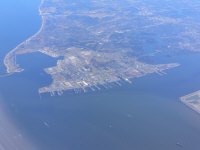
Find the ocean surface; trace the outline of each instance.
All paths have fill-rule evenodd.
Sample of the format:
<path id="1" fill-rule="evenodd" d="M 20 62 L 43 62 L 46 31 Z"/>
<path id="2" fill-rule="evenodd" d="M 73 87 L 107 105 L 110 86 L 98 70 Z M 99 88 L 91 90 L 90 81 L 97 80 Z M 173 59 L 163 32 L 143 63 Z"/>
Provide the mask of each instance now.
<path id="1" fill-rule="evenodd" d="M 6 105 L 7 112 L 14 121 L 16 126 L 27 135 L 28 140 L 35 144 L 42 150 L 180 150 L 200 150 L 200 115 L 195 112 L 180 102 L 179 97 L 189 93 L 200 89 L 200 65 L 199 67 L 200 54 L 185 54 L 169 57 L 159 56 L 156 63 L 178 62 L 182 65 L 180 67 L 166 71 L 167 75 L 161 76 L 154 74 L 133 80 L 133 84 L 124 83 L 121 87 L 114 86 L 108 90 L 103 89 L 96 92 L 92 92 L 76 94 L 72 92 L 67 92 L 62 96 L 56 96 L 52 97 L 48 94 L 39 96 L 37 88 L 47 85 L 51 83 L 51 77 L 44 73 L 43 68 L 54 65 L 57 61 L 43 54 L 35 53 L 18 57 L 18 62 L 26 71 L 5 77 L 0 77 L 0 94 Z M 6 71 L 3 65 L 3 58 L 7 52 L 32 35 L 40 28 L 41 19 L 38 13 L 39 0 L 34 0 L 30 1 L 24 0 L 8 0 L 4 1 L 0 1 L 0 65 L 1 75 Z"/>

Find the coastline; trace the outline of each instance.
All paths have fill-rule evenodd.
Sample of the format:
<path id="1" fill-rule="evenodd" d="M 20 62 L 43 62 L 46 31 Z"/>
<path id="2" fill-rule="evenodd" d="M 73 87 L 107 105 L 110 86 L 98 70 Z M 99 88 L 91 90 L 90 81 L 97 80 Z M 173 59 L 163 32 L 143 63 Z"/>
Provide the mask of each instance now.
<path id="1" fill-rule="evenodd" d="M 43 15 L 42 14 L 41 8 L 45 0 L 41 0 L 41 2 L 38 8 L 39 16 L 41 16 L 41 25 L 39 30 L 34 35 L 30 37 L 26 40 L 25 40 L 19 44 L 13 49 L 11 50 L 5 55 L 4 59 L 3 63 L 4 61 L 4 65 L 6 68 L 6 73 L 8 74 L 12 74 L 17 72 L 21 72 L 25 69 L 20 68 L 20 67 L 16 62 L 16 55 L 15 53 L 21 45 L 22 45 L 26 42 L 30 41 L 31 39 L 35 37 L 39 34 L 40 34 L 43 28 L 45 21 L 45 19 Z"/>
<path id="2" fill-rule="evenodd" d="M 29 134 L 17 123 L 17 119 L 12 116 L 12 110 L 6 106 L 9 104 L 6 104 L 7 98 L 5 98 L 1 95 L 4 95 L 2 91 L 0 91 L 0 137 L 1 135 L 0 142 L 0 150 L 39 150 L 38 144 L 33 141 L 32 140 Z M 9 51 L 9 49 L 7 49 L 7 53 L 4 57 L 4 55 L 2 55 L 3 59 L 2 65 L 4 65 L 6 70 L 7 71 L 2 71 L 1 75 L 0 73 L 0 78 L 7 77 L 11 75 L 16 72 L 20 72 L 24 70 L 22 69 L 20 69 L 17 64 L 15 64 L 17 67 L 15 71 L 15 72 L 10 71 L 8 67 L 6 67 L 10 64 L 7 64 L 6 59 L 6 57 L 11 58 L 15 61 L 15 52 L 19 46 L 23 44 L 25 42 L 22 42 L 19 44 L 14 48 Z M 37 10 L 37 5 L 40 3 L 39 7 L 39 11 L 41 6 L 42 5 L 44 0 L 41 0 L 41 3 L 39 2 L 34 9 L 36 8 Z M 13 58 L 9 56 L 14 56 Z M 29 37 L 32 38 L 32 37 L 33 36 Z M 14 95 L 13 98 L 15 98 Z"/>
<path id="3" fill-rule="evenodd" d="M 200 114 L 200 110 L 197 109 L 191 105 L 190 105 L 186 102 L 183 100 L 181 100 L 181 102 L 195 112 L 199 114 Z"/>
<path id="4" fill-rule="evenodd" d="M 187 99 L 193 96 L 199 95 L 200 91 L 200 90 L 197 91 L 184 96 L 180 97 L 181 102 L 194 111 L 199 114 L 200 114 L 200 108 L 199 110 L 196 106 L 195 108 L 195 104 L 194 104 L 189 101 L 188 103 Z"/>

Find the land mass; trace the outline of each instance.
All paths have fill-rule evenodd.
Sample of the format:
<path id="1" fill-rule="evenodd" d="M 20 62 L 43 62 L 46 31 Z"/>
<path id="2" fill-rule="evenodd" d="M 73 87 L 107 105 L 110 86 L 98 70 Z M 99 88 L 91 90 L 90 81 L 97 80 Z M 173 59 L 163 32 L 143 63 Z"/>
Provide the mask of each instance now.
<path id="1" fill-rule="evenodd" d="M 180 98 L 182 102 L 192 109 L 200 114 L 200 91 L 196 91 L 196 92 L 189 94 Z"/>
<path id="2" fill-rule="evenodd" d="M 158 2 L 155 0 L 150 3 L 132 0 L 115 0 L 102 0 L 98 1 L 94 0 L 42 0 L 39 10 L 42 20 L 42 24 L 40 30 L 34 35 L 20 44 L 6 55 L 4 62 L 7 69 L 7 73 L 14 73 L 24 71 L 17 62 L 17 56 L 22 55 L 27 53 L 40 52 L 54 58 L 59 58 L 57 65 L 44 69 L 52 78 L 52 84 L 39 89 L 39 93 L 44 93 L 49 92 L 53 94 L 57 93 L 61 95 L 64 90 L 79 90 L 86 91 L 90 89 L 94 91 L 103 87 L 107 88 L 110 83 L 114 83 L 120 85 L 123 81 L 131 83 L 131 79 L 152 73 L 165 74 L 164 70 L 173 68 L 179 66 L 179 63 L 161 64 L 148 64 L 140 60 L 139 57 L 155 54 L 155 52 L 185 50 L 198 51 L 200 36 L 199 24 L 192 18 L 176 16 L 169 16 L 178 10 L 173 3 L 167 3 L 164 8 L 156 8 L 153 4 Z M 180 6 L 183 10 L 195 7 L 192 5 L 185 8 L 186 4 L 190 1 L 185 0 Z M 199 9 L 193 9 L 195 14 Z M 167 9 L 167 15 L 163 14 Z M 150 45 L 147 49 L 144 45 Z M 173 25 L 173 31 L 170 30 Z"/>

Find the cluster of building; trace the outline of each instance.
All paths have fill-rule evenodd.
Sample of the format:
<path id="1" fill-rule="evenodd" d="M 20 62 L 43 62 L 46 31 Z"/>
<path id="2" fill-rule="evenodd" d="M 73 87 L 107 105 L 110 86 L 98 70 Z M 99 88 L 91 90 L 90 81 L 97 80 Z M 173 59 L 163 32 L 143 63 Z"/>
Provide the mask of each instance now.
<path id="1" fill-rule="evenodd" d="M 52 76 L 53 80 L 52 85 L 45 87 L 39 89 L 39 93 L 44 93 L 49 92 L 53 95 L 56 93 L 60 94 L 64 91 L 68 90 L 81 91 L 85 92 L 89 89 L 93 91 L 101 89 L 102 87 L 106 88 L 111 84 L 121 85 L 121 82 L 126 82 L 131 83 L 131 79 L 134 78 L 143 76 L 147 74 L 153 73 L 164 74 L 163 70 L 169 69 L 178 66 L 178 64 L 173 64 L 151 65 L 140 62 L 134 57 L 127 55 L 129 54 L 118 52 L 113 53 L 109 53 L 94 51 L 89 51 L 81 50 L 74 47 L 67 50 L 68 52 L 63 59 L 58 61 L 56 66 L 49 68 L 45 69 L 46 72 Z"/>

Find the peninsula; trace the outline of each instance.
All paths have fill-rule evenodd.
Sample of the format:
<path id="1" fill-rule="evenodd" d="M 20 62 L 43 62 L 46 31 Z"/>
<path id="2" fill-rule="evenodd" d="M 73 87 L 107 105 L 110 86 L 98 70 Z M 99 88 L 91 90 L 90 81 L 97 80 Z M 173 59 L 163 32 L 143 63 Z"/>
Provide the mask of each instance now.
<path id="1" fill-rule="evenodd" d="M 53 95 L 56 93 L 60 94 L 64 91 L 69 90 L 80 91 L 86 91 L 90 89 L 93 91 L 98 90 L 102 87 L 107 88 L 111 82 L 119 86 L 123 81 L 131 83 L 132 79 L 152 73 L 165 74 L 164 70 L 173 68 L 180 65 L 176 63 L 164 64 L 149 64 L 142 62 L 138 59 L 141 55 L 146 55 L 146 52 L 141 48 L 135 46 L 142 41 L 141 38 L 137 38 L 141 41 L 136 41 L 137 37 L 135 35 L 143 30 L 149 30 L 146 25 L 150 23 L 153 25 L 158 26 L 160 21 L 164 24 L 170 23 L 174 24 L 178 23 L 178 20 L 164 17 L 160 20 L 153 14 L 147 14 L 147 10 L 139 9 L 140 4 L 139 4 L 134 1 L 128 0 L 113 2 L 112 0 L 102 1 L 91 0 L 85 1 L 79 0 L 81 1 L 47 0 L 42 0 L 39 10 L 42 20 L 42 24 L 40 30 L 34 35 L 20 44 L 6 55 L 4 62 L 7 69 L 7 73 L 14 73 L 24 71 L 17 62 L 17 56 L 22 55 L 27 53 L 40 52 L 54 58 L 59 58 L 57 65 L 44 69 L 52 78 L 52 84 L 39 88 L 39 93 L 45 93 L 49 92 Z M 136 20 L 143 16 L 144 18 L 145 25 L 139 24 Z M 149 19 L 149 16 L 155 20 Z"/>

